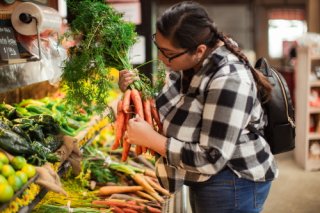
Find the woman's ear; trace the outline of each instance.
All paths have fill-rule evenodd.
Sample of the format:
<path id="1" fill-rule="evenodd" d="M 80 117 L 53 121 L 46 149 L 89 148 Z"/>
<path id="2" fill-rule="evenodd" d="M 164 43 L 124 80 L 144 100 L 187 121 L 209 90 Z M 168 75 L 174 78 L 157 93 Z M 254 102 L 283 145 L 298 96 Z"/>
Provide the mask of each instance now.
<path id="1" fill-rule="evenodd" d="M 196 57 L 200 59 L 203 57 L 208 47 L 206 45 L 202 44 L 200 44 L 197 48 L 196 53 Z"/>

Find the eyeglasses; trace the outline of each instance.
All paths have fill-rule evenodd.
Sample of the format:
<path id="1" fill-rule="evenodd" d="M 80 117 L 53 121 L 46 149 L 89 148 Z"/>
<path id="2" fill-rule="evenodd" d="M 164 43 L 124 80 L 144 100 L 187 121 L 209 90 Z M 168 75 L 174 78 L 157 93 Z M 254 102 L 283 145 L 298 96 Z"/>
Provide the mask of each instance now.
<path id="1" fill-rule="evenodd" d="M 157 48 L 165 58 L 167 58 L 170 63 L 172 60 L 185 54 L 190 51 L 189 50 L 189 49 L 186 50 L 182 52 L 169 57 L 170 56 L 167 56 L 163 50 L 164 49 L 161 49 L 158 45 L 155 40 L 155 34 L 156 36 L 155 32 L 152 36 L 153 43 L 154 43 Z"/>

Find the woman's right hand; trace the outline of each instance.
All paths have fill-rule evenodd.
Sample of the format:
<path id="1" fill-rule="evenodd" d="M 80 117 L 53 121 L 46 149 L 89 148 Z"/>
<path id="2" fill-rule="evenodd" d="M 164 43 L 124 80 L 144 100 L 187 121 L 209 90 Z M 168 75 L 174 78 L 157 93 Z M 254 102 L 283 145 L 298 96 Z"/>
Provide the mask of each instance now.
<path id="1" fill-rule="evenodd" d="M 119 71 L 119 78 L 118 85 L 121 91 L 124 92 L 131 83 L 133 83 L 134 79 L 135 81 L 137 77 L 136 77 L 135 73 L 129 70 L 123 70 Z"/>

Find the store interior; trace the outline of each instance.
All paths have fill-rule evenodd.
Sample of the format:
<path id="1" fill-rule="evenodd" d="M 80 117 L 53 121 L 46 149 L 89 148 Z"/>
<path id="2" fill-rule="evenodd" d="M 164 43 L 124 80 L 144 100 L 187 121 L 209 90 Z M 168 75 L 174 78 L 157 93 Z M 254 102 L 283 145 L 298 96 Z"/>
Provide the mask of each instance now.
<path id="1" fill-rule="evenodd" d="M 319 212 L 320 206 L 319 194 L 320 190 L 319 172 L 320 168 L 320 15 L 320 0 L 198 0 L 206 9 L 220 30 L 226 33 L 237 42 L 252 64 L 263 56 L 286 80 L 295 110 L 295 122 L 296 128 L 295 149 L 275 156 L 279 167 L 279 176 L 274 182 L 262 213 L 282 212 L 313 213 Z M 76 11 L 70 11 L 66 0 L 2 0 L 0 6 L 0 103 L 16 107 L 25 107 L 31 103 L 42 106 L 50 100 L 50 106 L 57 105 L 57 101 L 67 96 L 62 90 L 60 79 L 65 69 L 64 63 L 70 55 L 77 57 L 76 49 L 71 48 L 83 37 L 64 38 L 59 41 L 59 37 L 70 31 L 70 24 L 80 16 Z M 171 0 L 105 0 L 106 4 L 123 15 L 122 19 L 127 23 L 131 23 L 138 39 L 130 46 L 128 61 L 133 67 L 139 67 L 139 71 L 152 81 L 158 68 L 157 63 L 150 63 L 157 58 L 157 49 L 152 42 L 156 19 L 167 8 L 179 1 Z M 71 134 L 67 126 L 64 133 L 74 138 L 79 147 L 100 137 L 102 141 L 112 144 L 115 136 L 113 122 L 106 114 L 117 111 L 117 103 L 122 94 L 117 86 L 118 70 L 109 68 L 108 75 L 113 76 L 103 81 L 111 84 L 105 87 L 108 92 L 108 97 L 102 96 L 109 101 L 103 112 L 88 114 L 83 123 L 79 119 L 77 130 Z M 30 176 L 25 186 L 16 190 L 9 200 L 1 201 L 0 195 L 0 212 L 32 212 L 44 203 L 51 189 L 37 183 L 38 175 Z M 75 104 L 82 98 L 75 92 L 87 92 L 86 106 L 89 112 L 91 97 L 90 92 L 77 90 L 82 84 L 71 84 L 74 75 L 70 73 L 69 84 L 63 85 L 76 93 L 70 93 Z M 183 195 L 164 212 L 187 213 L 191 212 L 190 205 Z M 75 148 L 61 161 L 52 167 L 58 175 L 57 179 L 70 172 L 70 163 L 64 163 L 72 154 L 76 158 L 77 149 Z M 19 201 L 19 205 L 14 203 L 26 193 L 33 190 L 37 192 L 25 202 Z M 148 155 L 137 156 L 131 154 L 128 158 L 144 161 L 152 160 L 154 156 Z M 30 13 L 33 17 L 28 24 L 21 21 L 21 13 Z M 32 104 L 28 115 L 42 115 Z M 42 167 L 45 163 L 37 158 L 35 166 Z M 0 114 L 2 117 L 8 108 L 0 106 Z M 155 203 L 147 207 L 162 211 Z M 64 192 L 60 180 L 58 182 L 60 193 Z M 41 21 L 34 22 L 40 13 Z M 101 30 L 101 37 L 109 34 Z M 23 108 L 22 114 L 28 112 L 28 108 Z M 79 168 L 79 165 L 71 165 L 72 169 Z M 87 16 L 81 16 L 83 23 Z M 72 117 L 80 113 L 73 112 Z M 149 169 L 154 169 L 154 165 L 150 165 Z M 34 23 L 32 30 L 29 23 Z M 119 157 L 119 152 L 112 155 Z M 68 139 L 62 138 L 64 144 Z M 158 201 L 164 199 L 158 196 Z M 20 6 L 26 3 L 31 5 Z M 55 114 L 52 110 L 49 114 Z"/>

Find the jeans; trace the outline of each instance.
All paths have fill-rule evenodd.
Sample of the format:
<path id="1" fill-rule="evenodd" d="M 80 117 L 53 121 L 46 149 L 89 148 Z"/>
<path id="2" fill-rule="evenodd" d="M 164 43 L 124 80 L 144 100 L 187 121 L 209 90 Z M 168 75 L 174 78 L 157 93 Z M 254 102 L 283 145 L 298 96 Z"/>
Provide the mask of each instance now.
<path id="1" fill-rule="evenodd" d="M 241 178 L 239 178 L 229 169 L 225 169 L 216 175 L 215 175 L 205 182 L 188 184 L 189 186 L 189 190 L 190 202 L 193 213 L 257 213 L 262 211 L 263 205 L 269 193 L 271 185 L 271 181 L 261 182 L 255 182 Z"/>

